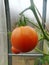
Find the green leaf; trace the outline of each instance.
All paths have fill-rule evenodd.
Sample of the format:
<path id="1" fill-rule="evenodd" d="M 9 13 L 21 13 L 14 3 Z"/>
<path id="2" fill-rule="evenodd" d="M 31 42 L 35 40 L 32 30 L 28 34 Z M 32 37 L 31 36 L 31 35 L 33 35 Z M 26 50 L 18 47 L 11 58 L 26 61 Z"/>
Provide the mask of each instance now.
<path id="1" fill-rule="evenodd" d="M 34 65 L 38 65 L 38 60 L 37 58 L 34 62 Z"/>
<path id="2" fill-rule="evenodd" d="M 43 58 L 45 62 L 47 62 L 49 65 L 49 56 L 45 55 Z"/>
<path id="3" fill-rule="evenodd" d="M 49 65 L 49 56 L 46 56 L 45 58 Z"/>
<path id="4" fill-rule="evenodd" d="M 43 64 L 45 64 L 45 59 L 42 57 L 37 59 Z"/>
<path id="5" fill-rule="evenodd" d="M 8 31 L 10 32 L 7 33 L 10 38 L 12 33 L 13 32 Z"/>
<path id="6" fill-rule="evenodd" d="M 49 56 L 47 61 L 48 63 L 49 65 Z"/>

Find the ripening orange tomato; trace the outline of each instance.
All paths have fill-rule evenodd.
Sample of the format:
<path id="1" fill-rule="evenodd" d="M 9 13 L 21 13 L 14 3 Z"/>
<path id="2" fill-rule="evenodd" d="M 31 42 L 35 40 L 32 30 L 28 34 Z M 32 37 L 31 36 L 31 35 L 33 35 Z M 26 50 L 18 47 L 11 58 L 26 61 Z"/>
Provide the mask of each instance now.
<path id="1" fill-rule="evenodd" d="M 23 52 L 22 53 L 31 51 L 32 50 L 35 48 L 38 42 L 38 37 L 37 33 L 34 28 L 33 28 L 29 26 L 19 26 L 21 27 L 17 27 L 12 31 L 11 38 L 11 43 L 13 47 L 17 50 L 19 50 L 19 52 Z"/>

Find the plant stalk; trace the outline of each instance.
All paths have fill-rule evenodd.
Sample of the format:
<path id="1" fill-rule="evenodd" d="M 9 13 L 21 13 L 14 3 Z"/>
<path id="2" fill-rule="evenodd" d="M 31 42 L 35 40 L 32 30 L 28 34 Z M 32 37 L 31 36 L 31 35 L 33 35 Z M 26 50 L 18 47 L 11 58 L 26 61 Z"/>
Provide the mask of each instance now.
<path id="1" fill-rule="evenodd" d="M 30 3 L 33 4 L 30 8 L 32 11 L 36 19 L 38 24 L 39 24 L 41 30 L 45 38 L 45 39 L 49 41 L 49 39 L 45 33 L 43 28 L 41 24 L 38 16 L 34 7 L 34 5 L 34 3 L 32 3 L 34 2 Z M 29 0 L 31 1 L 33 0 Z"/>
<path id="2" fill-rule="evenodd" d="M 18 15 L 22 15 L 26 10 L 30 9 L 30 7 L 29 7 L 25 9 Z"/>

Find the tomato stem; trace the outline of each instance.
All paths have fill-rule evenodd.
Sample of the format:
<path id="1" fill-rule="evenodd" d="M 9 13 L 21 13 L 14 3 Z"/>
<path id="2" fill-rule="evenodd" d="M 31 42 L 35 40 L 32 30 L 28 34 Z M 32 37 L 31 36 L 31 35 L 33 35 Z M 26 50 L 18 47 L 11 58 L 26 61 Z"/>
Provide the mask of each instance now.
<path id="1" fill-rule="evenodd" d="M 40 29 L 39 26 L 38 26 L 34 23 L 29 20 L 28 19 L 29 18 L 24 17 L 26 18 L 26 22 L 27 21 L 32 24 L 39 29 Z"/>
<path id="2" fill-rule="evenodd" d="M 25 9 L 18 15 L 22 15 L 26 10 L 30 9 L 30 7 L 29 7 Z"/>
<path id="3" fill-rule="evenodd" d="M 43 37 L 38 40 L 39 41 L 44 40 L 46 38 Z"/>
<path id="4" fill-rule="evenodd" d="M 44 52 L 37 48 L 35 48 L 35 50 L 45 55 L 49 56 L 49 54 L 44 53 Z"/>

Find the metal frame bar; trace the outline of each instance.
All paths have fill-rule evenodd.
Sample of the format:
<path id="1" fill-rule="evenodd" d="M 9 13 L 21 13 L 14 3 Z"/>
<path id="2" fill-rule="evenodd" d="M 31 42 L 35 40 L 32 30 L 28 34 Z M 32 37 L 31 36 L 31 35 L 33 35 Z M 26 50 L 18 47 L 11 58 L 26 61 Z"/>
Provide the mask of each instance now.
<path id="1" fill-rule="evenodd" d="M 11 31 L 11 26 L 10 15 L 9 4 L 8 0 L 4 0 L 5 6 L 6 19 L 7 29 L 7 37 L 8 45 L 7 43 L 8 47 L 8 53 L 12 52 L 10 50 L 11 47 L 9 38 L 8 33 L 8 31 Z M 9 56 L 8 54 L 8 65 L 12 65 L 12 56 Z"/>
<path id="2" fill-rule="evenodd" d="M 42 54 L 12 54 L 10 53 L 7 55 L 12 56 L 21 56 L 24 57 L 22 56 L 29 57 L 39 57 L 44 55 Z"/>
<path id="3" fill-rule="evenodd" d="M 47 8 L 46 10 L 47 6 L 47 0 L 43 0 L 43 7 L 42 18 L 42 25 L 45 30 L 45 26 L 46 18 L 46 12 Z M 41 50 L 43 50 L 43 46 L 44 40 L 42 40 L 40 46 L 41 46 Z M 40 61 L 38 65 L 42 65 Z"/>
<path id="4" fill-rule="evenodd" d="M 45 29 L 45 27 L 46 17 L 47 5 L 47 0 L 43 0 L 43 15 L 42 16 L 43 20 L 42 24 Z"/>

